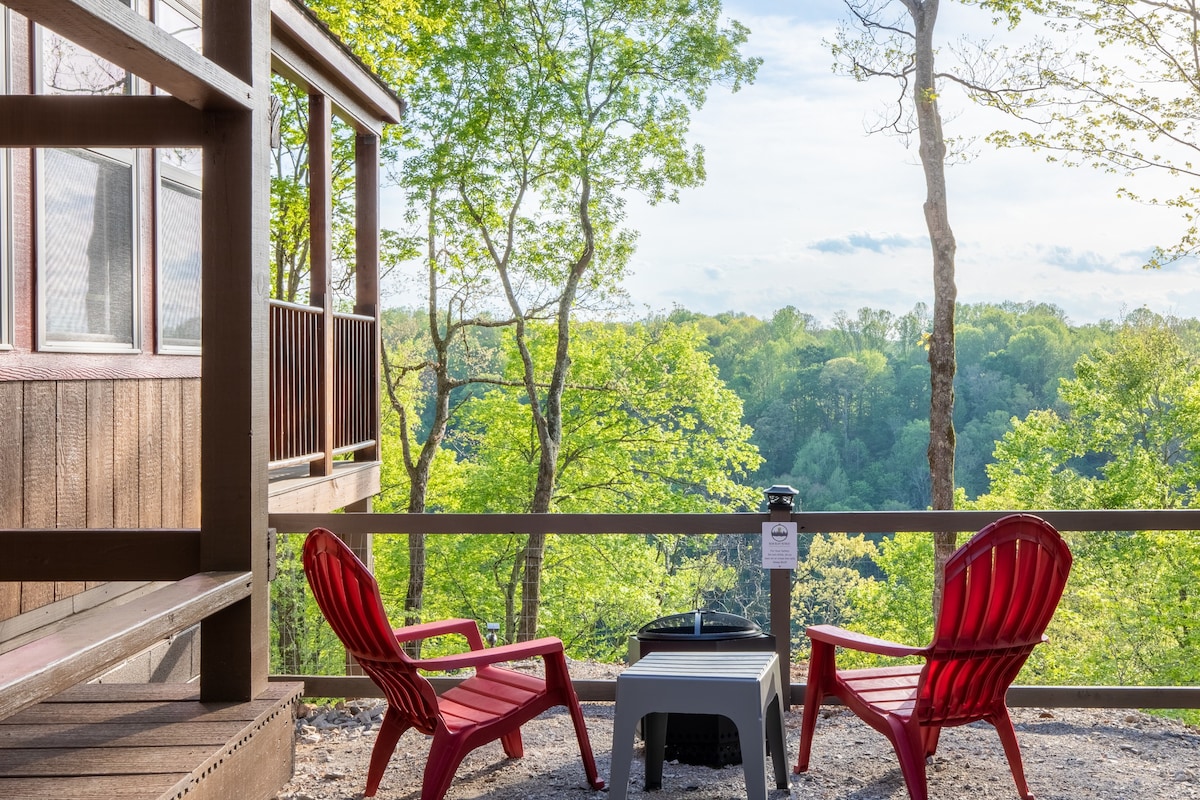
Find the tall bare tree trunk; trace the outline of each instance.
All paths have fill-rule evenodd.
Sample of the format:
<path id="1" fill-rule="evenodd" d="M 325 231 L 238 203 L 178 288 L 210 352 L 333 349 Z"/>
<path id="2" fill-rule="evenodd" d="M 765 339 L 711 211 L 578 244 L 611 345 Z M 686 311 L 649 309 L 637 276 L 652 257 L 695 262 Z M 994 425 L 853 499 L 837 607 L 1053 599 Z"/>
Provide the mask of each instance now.
<path id="1" fill-rule="evenodd" d="M 591 183 L 586 169 L 582 174 L 578 211 L 584 246 L 579 256 L 571 266 L 560 297 L 556 314 L 557 336 L 555 360 L 550 382 L 545 393 L 543 409 L 539 413 L 536 402 L 531 402 L 540 442 L 540 452 L 538 476 L 530 513 L 549 513 L 557 478 L 558 460 L 562 439 L 562 396 L 568 379 L 571 362 L 569 351 L 571 316 L 582 277 L 592 262 L 594 251 L 594 232 L 589 209 Z M 546 533 L 530 533 L 525 549 L 522 599 L 518 641 L 526 641 L 536 637 L 540 607 L 540 591 L 545 552 Z M 522 337 L 518 336 L 518 343 L 526 360 L 526 383 L 531 401 L 536 399 L 536 385 L 533 380 L 532 363 Z"/>
<path id="2" fill-rule="evenodd" d="M 919 134 L 919 152 L 927 187 L 927 198 L 923 206 L 933 254 L 934 299 L 933 328 L 929 344 L 929 360 L 931 371 L 930 436 L 928 451 L 933 507 L 937 511 L 954 509 L 954 476 L 955 434 L 953 424 L 955 357 L 954 320 L 956 301 L 955 268 L 956 242 L 948 219 L 945 167 L 946 148 L 938 106 L 935 80 L 933 35 L 939 6 L 938 0 L 903 0 L 914 22 L 915 46 L 914 102 Z M 956 531 L 934 532 L 935 556 L 935 575 L 933 607 L 935 617 L 940 609 L 944 584 L 944 566 L 955 548 Z"/>

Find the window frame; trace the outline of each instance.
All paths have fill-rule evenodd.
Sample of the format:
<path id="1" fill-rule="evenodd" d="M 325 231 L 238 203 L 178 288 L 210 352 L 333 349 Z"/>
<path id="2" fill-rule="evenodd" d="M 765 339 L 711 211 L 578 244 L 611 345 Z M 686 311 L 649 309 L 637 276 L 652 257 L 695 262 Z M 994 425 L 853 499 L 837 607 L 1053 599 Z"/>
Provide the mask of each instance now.
<path id="1" fill-rule="evenodd" d="M 143 290 L 147 278 L 142 257 L 140 234 L 142 222 L 141 172 L 137 148 L 35 148 L 33 152 L 32 188 L 35 212 L 34 240 L 36 256 L 34 266 L 36 319 L 34 329 L 34 348 L 39 352 L 74 353 L 137 354 L 142 353 Z M 48 340 L 48 304 L 50 299 L 46 290 L 46 198 L 45 152 L 49 149 L 78 153 L 86 157 L 105 159 L 128 167 L 130 171 L 130 204 L 131 334 L 129 342 L 107 342 L 83 339 L 77 340 Z M 45 53 L 46 35 L 57 35 L 42 25 L 34 25 L 32 38 L 33 48 L 32 75 L 35 94 L 47 95 Z M 127 96 L 139 94 L 140 79 L 126 69 L 125 90 L 119 94 Z M 136 11 L 140 5 L 138 0 L 116 0 Z"/>
<path id="2" fill-rule="evenodd" d="M 142 352 L 142 291 L 145 278 L 141 259 L 139 235 L 141 214 L 138 186 L 139 176 L 137 149 L 67 148 L 36 148 L 35 153 L 35 188 L 37 220 L 35 236 L 37 255 L 35 270 L 37 285 L 37 350 L 43 352 L 138 354 Z M 80 154 L 85 158 L 99 158 L 129 168 L 131 190 L 129 198 L 130 218 L 130 314 L 131 334 L 129 342 L 109 342 L 94 340 L 48 340 L 48 306 L 50 299 L 46 286 L 47 282 L 46 184 L 45 153 L 50 149 Z"/>

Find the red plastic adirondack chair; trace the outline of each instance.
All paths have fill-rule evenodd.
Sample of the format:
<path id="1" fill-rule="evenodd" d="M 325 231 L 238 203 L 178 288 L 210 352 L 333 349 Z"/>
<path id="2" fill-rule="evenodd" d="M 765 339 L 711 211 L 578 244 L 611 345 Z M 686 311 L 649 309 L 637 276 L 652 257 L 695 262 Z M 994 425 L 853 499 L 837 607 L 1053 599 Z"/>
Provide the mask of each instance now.
<path id="1" fill-rule="evenodd" d="M 343 541 L 326 529 L 317 528 L 309 534 L 304 545 L 303 566 L 319 607 L 344 645 L 384 692 L 388 705 L 372 752 L 364 796 L 373 798 L 401 735 L 411 727 L 433 738 L 423 777 L 421 800 L 442 800 L 463 757 L 471 750 L 499 738 L 507 756 L 519 759 L 523 754 L 520 726 L 552 706 L 565 705 L 571 714 L 589 785 L 600 790 L 604 785 L 598 774 L 579 702 L 571 684 L 561 640 L 549 637 L 512 645 L 485 648 L 475 621 L 456 619 L 392 629 L 385 614 L 376 580 Z M 449 633 L 464 635 L 471 649 L 466 653 L 431 659 L 411 659 L 403 650 L 400 643 Z M 474 668 L 476 674 L 438 697 L 430 684 L 417 670 L 441 671 Z M 545 679 L 494 666 L 498 663 L 541 656 L 545 664 Z"/>
<path id="2" fill-rule="evenodd" d="M 810 627 L 807 631 L 812 643 L 797 773 L 808 770 L 814 729 L 823 695 L 839 697 L 856 715 L 892 740 L 911 800 L 927 800 L 926 757 L 935 753 L 941 728 L 984 720 L 992 724 L 1000 736 L 1018 791 L 1027 800 L 1034 798 L 1026 783 L 1020 751 L 1005 702 L 1005 693 L 1035 645 L 1047 640 L 1043 633 L 1055 610 L 1066 583 L 1072 561 L 1069 550 L 1055 529 L 1036 515 L 1018 514 L 1005 517 L 982 529 L 947 561 L 944 597 L 932 644 L 926 647 L 911 647 L 825 625 Z M 838 671 L 834 663 L 836 646 L 888 656 L 924 656 L 924 665 Z"/>

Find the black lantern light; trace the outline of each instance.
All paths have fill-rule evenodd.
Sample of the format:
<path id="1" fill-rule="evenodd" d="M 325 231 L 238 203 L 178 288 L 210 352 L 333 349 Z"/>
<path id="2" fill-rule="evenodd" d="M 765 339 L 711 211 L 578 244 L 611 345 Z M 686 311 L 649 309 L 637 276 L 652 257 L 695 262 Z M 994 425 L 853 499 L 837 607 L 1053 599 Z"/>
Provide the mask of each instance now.
<path id="1" fill-rule="evenodd" d="M 787 511 L 791 511 L 794 506 L 794 499 L 797 494 L 797 490 L 791 486 L 783 485 L 774 485 L 765 491 L 769 511 L 770 510 Z"/>

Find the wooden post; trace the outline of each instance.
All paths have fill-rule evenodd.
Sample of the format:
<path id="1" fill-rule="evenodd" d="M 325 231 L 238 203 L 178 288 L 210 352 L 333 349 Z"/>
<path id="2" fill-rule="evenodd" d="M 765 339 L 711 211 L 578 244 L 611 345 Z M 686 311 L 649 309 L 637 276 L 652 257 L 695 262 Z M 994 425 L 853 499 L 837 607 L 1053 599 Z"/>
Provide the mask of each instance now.
<path id="1" fill-rule="evenodd" d="M 355 190 L 356 194 L 356 314 L 374 317 L 375 321 L 374 351 L 372 355 L 372 375 L 370 385 L 370 412 L 374 446 L 355 453 L 355 460 L 376 461 L 380 460 L 380 361 L 382 357 L 379 278 L 380 258 L 379 172 L 380 142 L 377 135 L 360 133 L 356 138 Z"/>
<path id="2" fill-rule="evenodd" d="M 309 94 L 308 160 L 309 164 L 310 285 L 310 304 L 321 309 L 320 363 L 318 420 L 320 441 L 323 457 L 310 465 L 310 475 L 330 475 L 333 469 L 334 429 L 334 337 L 332 271 L 332 109 L 328 98 L 320 94 Z"/>
<path id="3" fill-rule="evenodd" d="M 775 645 L 780 664 L 781 676 L 781 700 L 782 710 L 791 709 L 791 664 L 790 655 L 791 595 L 791 581 L 792 569 L 770 569 L 770 629 L 775 638 Z M 772 508 L 769 515 L 771 522 L 790 522 L 792 518 L 791 508 L 779 509 Z"/>
<path id="4" fill-rule="evenodd" d="M 202 221 L 202 273 L 203 337 L 201 399 L 201 570 L 251 570 L 253 577 L 250 596 L 202 622 L 201 695 L 202 700 L 250 700 L 266 689 L 269 664 L 267 557 L 267 465 L 269 457 L 268 408 L 269 158 L 270 0 L 204 0 L 203 54 L 250 86 L 250 109 L 205 110 Z"/>

